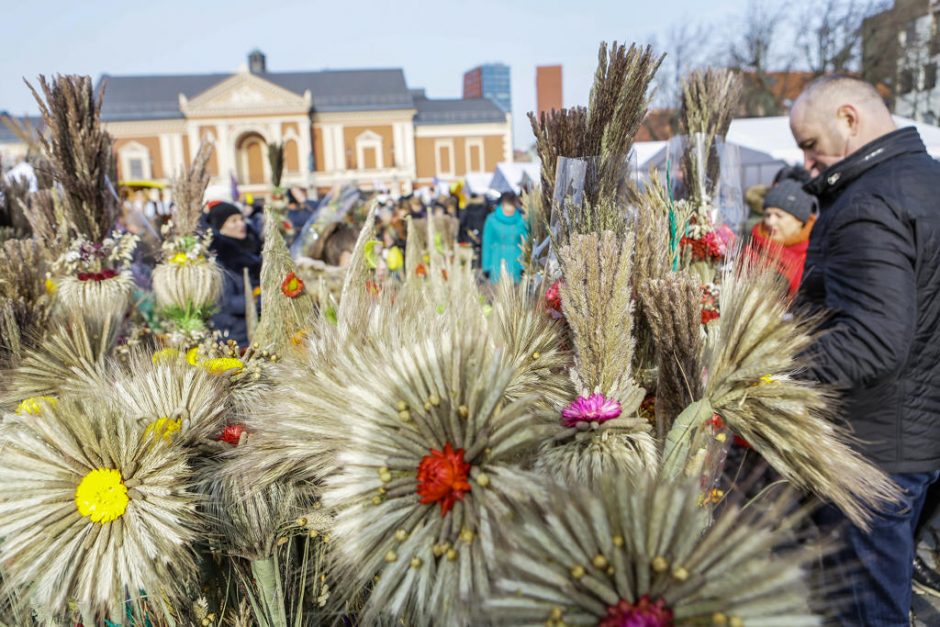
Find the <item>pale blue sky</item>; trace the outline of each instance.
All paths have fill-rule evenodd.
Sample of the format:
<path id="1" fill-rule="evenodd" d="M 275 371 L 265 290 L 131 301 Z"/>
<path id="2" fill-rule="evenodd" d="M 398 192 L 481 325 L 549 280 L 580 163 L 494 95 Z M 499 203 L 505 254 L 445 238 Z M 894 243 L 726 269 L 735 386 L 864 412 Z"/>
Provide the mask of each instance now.
<path id="1" fill-rule="evenodd" d="M 599 41 L 647 41 L 683 19 L 733 22 L 746 6 L 746 0 L 451 0 L 335 1 L 151 0 L 146 3 L 127 1 L 23 0 L 3 3 L 3 35 L 0 39 L 0 108 L 18 114 L 38 111 L 21 78 L 34 79 L 39 73 L 122 74 L 198 73 L 235 71 L 255 46 L 267 53 L 269 71 L 383 67 L 402 67 L 409 87 L 425 87 L 430 97 L 460 97 L 463 71 L 487 61 L 500 61 L 511 65 L 515 144 L 528 146 L 531 138 L 525 113 L 535 108 L 535 66 L 560 63 L 564 66 L 564 105 L 585 104 L 596 60 Z"/>

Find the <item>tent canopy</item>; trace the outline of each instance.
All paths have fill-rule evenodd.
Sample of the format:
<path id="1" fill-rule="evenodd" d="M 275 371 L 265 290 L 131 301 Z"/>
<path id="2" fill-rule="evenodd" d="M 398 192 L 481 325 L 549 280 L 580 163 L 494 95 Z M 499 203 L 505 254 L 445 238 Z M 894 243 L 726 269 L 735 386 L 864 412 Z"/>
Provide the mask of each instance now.
<path id="1" fill-rule="evenodd" d="M 758 184 L 767 184 L 771 182 L 775 174 L 788 163 L 783 160 L 775 157 L 767 152 L 733 142 L 729 140 L 727 143 L 736 155 L 740 169 L 741 185 L 742 190 Z M 651 155 L 644 161 L 638 160 L 638 171 L 641 177 L 652 168 L 664 171 L 669 153 L 668 142 L 640 142 L 635 145 L 637 155 L 646 154 Z M 652 151 L 653 146 L 647 146 L 654 144 L 659 147 L 657 151 Z"/>
<path id="2" fill-rule="evenodd" d="M 789 118 L 784 116 L 760 118 L 743 118 L 733 120 L 727 136 L 727 141 L 749 148 L 766 152 L 775 158 L 784 161 L 788 164 L 795 165 L 803 163 L 803 155 L 792 135 L 789 124 Z M 898 128 L 912 126 L 916 127 L 927 148 L 928 153 L 935 158 L 940 158 L 940 127 L 918 122 L 899 116 L 893 116 Z"/>
<path id="3" fill-rule="evenodd" d="M 498 192 L 513 192 L 517 194 L 524 188 L 528 189 L 539 185 L 541 178 L 541 169 L 539 163 L 525 162 L 499 162 L 488 187 Z"/>

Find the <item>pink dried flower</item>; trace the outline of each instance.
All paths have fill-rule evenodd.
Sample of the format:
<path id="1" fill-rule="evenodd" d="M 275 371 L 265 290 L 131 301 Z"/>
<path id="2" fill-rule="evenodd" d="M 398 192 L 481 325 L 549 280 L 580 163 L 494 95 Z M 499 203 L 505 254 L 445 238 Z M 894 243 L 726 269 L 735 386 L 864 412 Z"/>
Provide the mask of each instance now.
<path id="1" fill-rule="evenodd" d="M 596 422 L 601 423 L 618 418 L 622 412 L 621 404 L 617 400 L 607 398 L 602 394 L 596 393 L 588 397 L 580 396 L 562 411 L 562 425 L 566 427 L 573 427 L 579 422 Z"/>

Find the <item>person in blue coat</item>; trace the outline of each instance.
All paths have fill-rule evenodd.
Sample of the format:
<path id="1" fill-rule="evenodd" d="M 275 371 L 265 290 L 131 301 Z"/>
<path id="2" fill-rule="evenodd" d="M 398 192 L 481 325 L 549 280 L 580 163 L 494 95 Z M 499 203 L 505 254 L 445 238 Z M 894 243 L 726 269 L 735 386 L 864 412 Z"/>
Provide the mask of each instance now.
<path id="1" fill-rule="evenodd" d="M 503 267 L 516 283 L 520 280 L 523 269 L 522 257 L 523 253 L 523 245 L 528 236 L 528 225 L 526 219 L 518 209 L 515 195 L 509 192 L 502 194 L 500 201 L 495 210 L 485 219 L 482 241 L 482 253 L 481 268 L 492 283 L 499 282 Z"/>

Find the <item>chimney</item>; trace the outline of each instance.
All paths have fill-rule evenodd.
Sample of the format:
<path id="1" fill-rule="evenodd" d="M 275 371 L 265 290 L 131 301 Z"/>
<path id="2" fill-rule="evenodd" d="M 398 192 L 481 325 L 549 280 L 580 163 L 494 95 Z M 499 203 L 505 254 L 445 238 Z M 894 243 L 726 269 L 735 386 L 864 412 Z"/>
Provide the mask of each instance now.
<path id="1" fill-rule="evenodd" d="M 250 52 L 248 57 L 249 67 L 249 71 L 254 74 L 261 74 L 266 73 L 266 57 L 259 49 L 255 49 Z"/>

